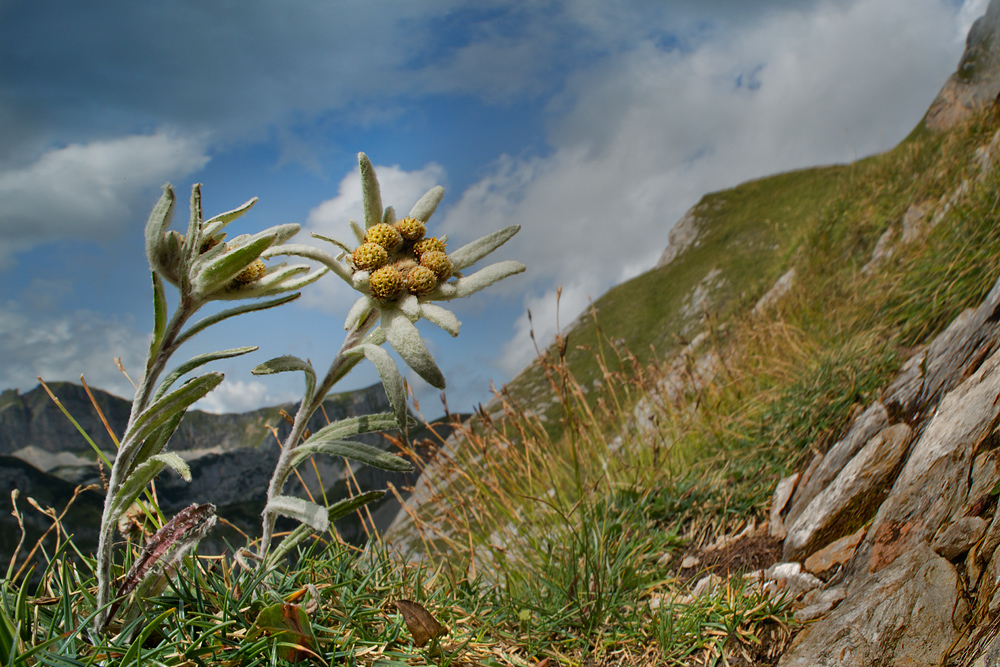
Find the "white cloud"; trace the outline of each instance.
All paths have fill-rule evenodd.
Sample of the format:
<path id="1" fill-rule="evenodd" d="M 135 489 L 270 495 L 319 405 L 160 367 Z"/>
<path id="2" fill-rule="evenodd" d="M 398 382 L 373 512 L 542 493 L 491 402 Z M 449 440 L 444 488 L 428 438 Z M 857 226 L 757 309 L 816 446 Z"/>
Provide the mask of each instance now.
<path id="1" fill-rule="evenodd" d="M 263 406 L 275 405 L 299 399 L 286 392 L 278 396 L 273 396 L 265 385 L 258 381 L 224 380 L 216 389 L 192 405 L 192 409 L 218 414 L 235 413 L 241 413 L 257 409 Z"/>
<path id="2" fill-rule="evenodd" d="M 550 126 L 551 154 L 543 157 L 498 160 L 492 173 L 466 191 L 443 224 L 453 236 L 482 233 L 517 221 L 525 228 L 511 242 L 507 255 L 523 260 L 541 298 L 529 297 L 537 331 L 555 331 L 550 312 L 540 308 L 558 283 L 585 308 L 584 291 L 595 298 L 615 282 L 651 267 L 666 245 L 670 228 L 701 195 L 754 178 L 800 167 L 846 161 L 892 147 L 914 127 L 959 59 L 970 12 L 933 0 L 918 0 L 903 4 L 889 0 L 860 0 L 849 3 L 824 2 L 788 11 L 774 11 L 747 25 L 732 24 L 709 34 L 689 49 L 666 49 L 654 40 L 644 40 L 574 75 L 554 108 L 568 110 Z M 500 365 L 513 370 L 531 350 L 526 338 L 526 320 L 521 321 Z"/>
<path id="3" fill-rule="evenodd" d="M 568 331 L 578 316 L 587 317 L 586 310 L 591 302 L 600 295 L 597 284 L 588 284 L 585 280 L 561 287 L 561 297 L 557 293 L 557 289 L 552 289 L 540 295 L 532 295 L 525 299 L 525 313 L 515 322 L 515 335 L 502 345 L 501 356 L 493 363 L 508 377 L 513 377 L 537 357 L 535 342 L 542 351 L 555 334 L 557 321 L 562 332 Z"/>
<path id="4" fill-rule="evenodd" d="M 317 233 L 327 237 L 336 239 L 353 248 L 356 243 L 348 221 L 352 219 L 363 225 L 364 218 L 360 174 L 358 169 L 352 169 L 340 182 L 337 196 L 322 202 L 309 212 L 301 235 L 304 241 L 310 233 Z M 444 169 L 436 163 L 429 163 L 419 170 L 407 171 L 397 166 L 375 166 L 375 172 L 380 184 L 383 206 L 394 206 L 398 218 L 405 216 L 420 197 L 433 187 L 445 183 Z M 303 305 L 343 316 L 358 295 L 335 277 L 323 279 L 303 295 Z M 307 242 L 320 245 L 333 254 L 340 252 L 333 246 L 313 239 Z M 431 235 L 435 235 L 433 229 L 436 219 L 432 218 Z"/>
<path id="5" fill-rule="evenodd" d="M 135 390 L 114 364 L 114 358 L 119 358 L 134 381 L 139 378 L 148 348 L 148 335 L 138 332 L 130 318 L 104 317 L 89 311 L 76 311 L 60 316 L 40 317 L 27 314 L 14 303 L 0 304 L 0 387 L 27 390 L 35 386 L 39 377 L 46 381 L 65 381 L 78 382 L 82 374 L 89 384 L 130 399 Z"/>
<path id="6" fill-rule="evenodd" d="M 11 260 L 14 253 L 51 240 L 69 238 L 87 240 L 99 240 L 109 235 L 116 235 L 125 225 L 134 223 L 139 201 L 148 198 L 148 189 L 201 168 L 208 160 L 199 141 L 166 133 L 136 135 L 85 144 L 73 144 L 46 152 L 37 161 L 23 168 L 0 171 L 0 233 L 5 241 L 0 247 L 0 267 Z"/>

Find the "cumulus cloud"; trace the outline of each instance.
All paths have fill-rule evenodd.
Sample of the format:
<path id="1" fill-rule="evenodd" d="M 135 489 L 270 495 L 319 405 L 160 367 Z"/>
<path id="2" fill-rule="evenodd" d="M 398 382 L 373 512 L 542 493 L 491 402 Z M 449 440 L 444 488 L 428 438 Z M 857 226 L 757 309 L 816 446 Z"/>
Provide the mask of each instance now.
<path id="1" fill-rule="evenodd" d="M 218 414 L 241 413 L 257 409 L 262 406 L 275 405 L 299 399 L 286 392 L 278 396 L 274 396 L 263 383 L 257 381 L 225 380 L 214 390 L 202 399 L 192 405 L 192 409 Z"/>
<path id="2" fill-rule="evenodd" d="M 360 173 L 355 167 L 340 180 L 337 196 L 322 202 L 310 211 L 303 229 L 303 239 L 313 233 L 336 239 L 352 247 L 357 244 L 349 225 L 351 219 L 363 224 L 364 219 Z M 416 201 L 432 187 L 445 184 L 445 170 L 437 163 L 429 163 L 422 168 L 412 171 L 403 170 L 398 165 L 374 167 L 381 189 L 383 206 L 394 206 L 398 218 L 405 216 Z M 357 296 L 351 289 L 336 278 L 325 278 L 304 294 L 302 304 L 326 312 L 344 315 Z M 312 240 L 311 243 L 323 245 L 324 249 L 334 254 L 340 251 L 325 242 Z M 431 219 L 431 235 L 435 235 L 433 227 L 436 223 L 436 217 Z"/>
<path id="3" fill-rule="evenodd" d="M 466 191 L 443 223 L 450 233 L 480 233 L 515 221 L 525 226 L 508 253 L 526 262 L 537 291 L 524 302 L 534 312 L 536 331 L 553 331 L 554 287 L 564 285 L 563 324 L 571 302 L 585 308 L 585 291 L 594 299 L 614 283 L 651 267 L 666 245 L 670 228 L 701 195 L 756 177 L 805 166 L 846 161 L 892 147 L 913 128 L 959 59 L 970 12 L 957 10 L 936 0 L 918 0 L 904 5 L 888 0 L 860 0 L 849 3 L 815 3 L 806 10 L 773 11 L 749 25 L 723 27 L 687 49 L 672 48 L 650 38 L 574 74 L 555 107 L 566 111 L 552 123 L 548 139 L 553 151 L 544 157 L 498 159 L 493 171 Z M 504 369 L 518 368 L 526 354 L 526 319 L 521 319 L 500 363 Z"/>
<path id="4" fill-rule="evenodd" d="M 134 388 L 115 365 L 114 359 L 118 357 L 134 381 L 140 376 L 148 347 L 148 335 L 138 331 L 130 317 L 105 317 L 89 311 L 81 310 L 56 316 L 40 317 L 12 303 L 0 304 L 0 387 L 27 390 L 35 386 L 39 377 L 46 381 L 78 381 L 83 374 L 88 383 L 117 395 L 131 398 Z"/>
<path id="5" fill-rule="evenodd" d="M 198 141 L 165 133 L 136 135 L 85 144 L 73 144 L 46 152 L 35 162 L 22 168 L 0 171 L 0 232 L 5 242 L 0 247 L 0 267 L 11 261 L 13 254 L 43 242 L 65 238 L 94 240 L 117 234 L 125 224 L 134 224 L 140 200 L 148 199 L 149 188 L 161 185 L 167 180 L 185 175 L 202 167 L 209 159 Z"/>

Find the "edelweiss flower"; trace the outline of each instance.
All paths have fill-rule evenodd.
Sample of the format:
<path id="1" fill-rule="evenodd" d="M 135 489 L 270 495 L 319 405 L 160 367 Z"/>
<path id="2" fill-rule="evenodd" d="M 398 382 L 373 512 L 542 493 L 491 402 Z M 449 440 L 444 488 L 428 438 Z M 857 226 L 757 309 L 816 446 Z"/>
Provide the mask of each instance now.
<path id="1" fill-rule="evenodd" d="M 260 258 L 265 250 L 278 248 L 299 231 L 300 226 L 295 224 L 278 225 L 253 235 L 240 235 L 226 242 L 223 230 L 228 224 L 248 211 L 256 202 L 256 197 L 238 208 L 205 221 L 202 215 L 200 184 L 193 185 L 191 201 L 191 217 L 187 234 L 183 236 L 175 231 L 166 231 L 171 221 L 175 200 L 173 188 L 167 184 L 147 223 L 145 231 L 147 256 L 153 269 L 199 304 L 214 300 L 231 300 L 269 296 L 299 289 L 313 282 L 327 272 L 326 268 L 310 273 L 310 267 L 304 264 L 289 266 L 284 264 L 268 267 Z"/>
<path id="2" fill-rule="evenodd" d="M 426 237 L 426 224 L 443 197 L 444 188 L 436 186 L 423 195 L 404 219 L 396 220 L 393 207 L 382 208 L 380 189 L 372 165 L 365 154 L 359 153 L 365 216 L 365 228 L 350 220 L 358 243 L 354 250 L 336 240 L 314 235 L 338 246 L 343 251 L 337 258 L 313 246 L 290 244 L 269 248 L 260 255 L 265 258 L 281 254 L 297 255 L 319 261 L 362 294 L 349 311 L 344 328 L 350 330 L 369 322 L 371 313 L 377 312 L 380 326 L 368 334 L 365 343 L 377 346 L 387 341 L 407 364 L 432 386 L 443 389 L 446 381 L 413 324 L 421 318 L 436 324 L 453 336 L 458 336 L 460 324 L 453 312 L 433 303 L 468 296 L 504 278 L 524 271 L 526 267 L 518 261 L 502 261 L 465 276 L 464 270 L 499 247 L 520 230 L 519 226 L 511 226 L 483 237 L 451 253 L 446 251 L 447 237 Z"/>

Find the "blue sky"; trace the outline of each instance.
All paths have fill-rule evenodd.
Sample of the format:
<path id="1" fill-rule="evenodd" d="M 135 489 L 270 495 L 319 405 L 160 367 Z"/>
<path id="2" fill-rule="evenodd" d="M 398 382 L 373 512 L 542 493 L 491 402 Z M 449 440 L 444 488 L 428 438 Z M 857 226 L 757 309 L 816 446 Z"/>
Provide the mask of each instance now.
<path id="1" fill-rule="evenodd" d="M 533 356 L 526 313 L 530 309 L 540 339 L 554 332 L 556 287 L 562 285 L 561 323 L 567 323 L 611 286 L 654 266 L 675 221 L 705 193 L 764 175 L 801 167 L 847 161 L 892 147 L 912 129 L 959 60 L 970 23 L 985 11 L 986 0 L 774 0 L 636 0 L 612 3 L 595 0 L 388 0 L 271 2 L 244 0 L 157 3 L 0 0 L 0 344 L 0 388 L 31 389 L 37 380 L 79 380 L 129 397 L 131 387 L 112 362 L 118 356 L 134 379 L 139 374 L 151 324 L 149 275 L 142 244 L 142 225 L 167 180 L 186 198 L 192 183 L 202 182 L 206 216 L 230 209 L 257 195 L 260 203 L 238 223 L 238 234 L 293 221 L 309 231 L 347 238 L 347 220 L 362 217 L 355 155 L 364 150 L 376 166 L 386 202 L 405 212 L 430 185 L 445 185 L 446 197 L 431 221 L 431 233 L 448 233 L 453 247 L 515 222 L 523 231 L 494 256 L 524 261 L 529 270 L 453 306 L 464 325 L 458 339 L 420 324 L 447 378 L 449 407 L 464 411 L 489 398 L 490 384 L 509 381 Z M 328 275 L 291 306 L 226 322 L 191 342 L 189 353 L 258 344 L 259 352 L 218 365 L 228 380 L 199 406 L 214 411 L 241 411 L 298 398 L 297 378 L 250 376 L 249 367 L 277 355 L 294 354 L 325 368 L 341 341 L 343 317 L 354 297 Z M 440 413 L 437 392 L 416 380 L 412 384 L 428 418 Z M 364 387 L 378 380 L 371 368 L 358 367 L 339 388 Z"/>

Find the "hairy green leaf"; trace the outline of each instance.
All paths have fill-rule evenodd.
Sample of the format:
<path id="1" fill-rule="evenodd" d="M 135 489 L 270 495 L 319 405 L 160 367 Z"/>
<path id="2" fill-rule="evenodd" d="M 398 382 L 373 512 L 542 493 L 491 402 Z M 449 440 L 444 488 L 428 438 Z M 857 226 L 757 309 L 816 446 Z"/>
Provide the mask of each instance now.
<path id="1" fill-rule="evenodd" d="M 515 225 L 494 232 L 478 239 L 462 247 L 448 255 L 455 270 L 460 270 L 470 266 L 483 257 L 494 251 L 515 235 L 520 229 L 520 225 Z"/>
<path id="2" fill-rule="evenodd" d="M 367 156 L 363 153 L 359 153 L 358 158 L 361 176 L 365 219 L 365 228 L 367 229 L 381 222 L 383 215 L 383 210 L 379 184 L 372 164 Z"/>
<path id="3" fill-rule="evenodd" d="M 289 496 L 279 496 L 270 500 L 265 507 L 265 512 L 272 512 L 295 519 L 311 527 L 316 531 L 326 531 L 329 527 L 329 522 L 327 511 L 324 507 L 300 498 Z"/>
<path id="4" fill-rule="evenodd" d="M 426 223 L 436 209 L 443 197 L 445 191 L 442 186 L 435 186 L 422 196 L 411 209 L 408 216 L 419 220 Z"/>
<path id="5" fill-rule="evenodd" d="M 255 375 L 263 375 L 294 371 L 302 371 L 305 376 L 306 391 L 302 402 L 306 404 L 311 402 L 315 390 L 316 380 L 316 375 L 315 371 L 310 363 L 292 355 L 285 355 L 262 363 L 252 369 L 251 373 Z"/>

